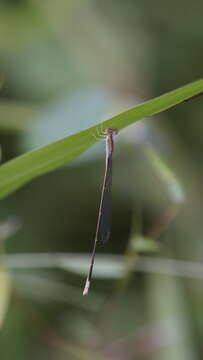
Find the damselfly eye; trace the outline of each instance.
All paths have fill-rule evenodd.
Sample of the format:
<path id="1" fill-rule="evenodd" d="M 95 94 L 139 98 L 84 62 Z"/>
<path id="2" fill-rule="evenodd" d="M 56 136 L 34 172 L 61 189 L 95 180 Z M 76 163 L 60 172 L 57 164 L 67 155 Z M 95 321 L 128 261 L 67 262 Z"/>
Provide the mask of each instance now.
<path id="1" fill-rule="evenodd" d="M 104 133 L 107 135 L 112 135 L 113 136 L 118 134 L 118 129 L 108 128 L 106 129 L 105 129 Z"/>

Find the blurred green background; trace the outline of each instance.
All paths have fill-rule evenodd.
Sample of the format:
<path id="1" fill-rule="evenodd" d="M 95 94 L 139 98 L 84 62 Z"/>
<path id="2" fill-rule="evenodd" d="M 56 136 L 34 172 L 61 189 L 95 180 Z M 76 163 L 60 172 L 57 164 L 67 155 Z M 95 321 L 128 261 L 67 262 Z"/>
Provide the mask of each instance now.
<path id="1" fill-rule="evenodd" d="M 2 256 L 0 266 L 0 356 L 1 360 L 26 359 L 89 359 L 153 359 L 172 360 L 201 359 L 203 355 L 202 337 L 203 333 L 203 267 L 202 190 L 203 168 L 202 162 L 203 140 L 203 101 L 200 97 L 128 128 L 116 137 L 113 180 L 113 226 L 111 240 L 104 246 L 98 245 L 93 283 L 89 297 L 83 297 L 82 293 L 96 226 L 105 155 L 105 145 L 103 140 L 70 164 L 35 180 L 1 201 L 0 212 L 0 243 Z M 128 0 L 124 1 L 74 0 L 0 0 L 0 139 L 2 162 L 95 124 L 129 107 L 202 77 L 203 49 L 202 1 L 149 1 Z"/>

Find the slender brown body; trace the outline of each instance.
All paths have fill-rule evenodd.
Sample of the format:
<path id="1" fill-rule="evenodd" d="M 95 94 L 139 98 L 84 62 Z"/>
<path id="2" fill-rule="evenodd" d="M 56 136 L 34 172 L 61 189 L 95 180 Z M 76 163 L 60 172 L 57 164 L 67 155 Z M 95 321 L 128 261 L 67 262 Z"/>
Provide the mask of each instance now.
<path id="1" fill-rule="evenodd" d="M 87 295 L 91 284 L 92 273 L 93 269 L 96 249 L 97 242 L 100 241 L 103 243 L 107 242 L 110 236 L 111 228 L 111 196 L 112 174 L 112 159 L 114 148 L 113 136 L 117 134 L 119 130 L 110 128 L 105 131 L 106 137 L 106 164 L 103 184 L 100 204 L 97 224 L 95 237 L 92 254 L 90 265 L 83 293 L 83 295 Z"/>

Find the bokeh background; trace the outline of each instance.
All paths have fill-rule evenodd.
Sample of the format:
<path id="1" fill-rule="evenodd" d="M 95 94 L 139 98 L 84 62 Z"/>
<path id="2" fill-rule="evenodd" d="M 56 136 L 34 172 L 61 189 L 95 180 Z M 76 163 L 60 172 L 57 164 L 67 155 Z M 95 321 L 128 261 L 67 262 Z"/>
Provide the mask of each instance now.
<path id="1" fill-rule="evenodd" d="M 35 359 L 89 359 L 142 359 L 182 360 L 203 358 L 203 306 L 203 230 L 202 226 L 203 200 L 202 182 L 203 176 L 202 154 L 203 148 L 203 102 L 201 96 L 150 119 L 146 119 L 121 132 L 115 139 L 115 148 L 113 182 L 113 226 L 111 240 L 106 245 L 98 245 L 93 284 L 89 297 L 83 297 L 82 293 L 95 231 L 105 156 L 105 143 L 101 141 L 76 160 L 53 172 L 36 179 L 1 201 L 0 214 L 1 261 L 0 284 L 0 356 L 2 360 Z M 82 0 L 0 0 L 0 138 L 2 162 L 95 124 L 130 107 L 202 77 L 203 49 L 202 1 L 120 0 L 114 1 Z"/>

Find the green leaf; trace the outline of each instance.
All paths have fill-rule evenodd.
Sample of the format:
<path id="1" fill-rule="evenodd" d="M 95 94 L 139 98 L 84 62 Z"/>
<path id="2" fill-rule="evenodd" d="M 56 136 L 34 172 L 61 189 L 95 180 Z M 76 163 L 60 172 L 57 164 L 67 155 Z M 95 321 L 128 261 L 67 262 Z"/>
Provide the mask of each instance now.
<path id="1" fill-rule="evenodd" d="M 144 252 L 144 253 L 149 252 L 154 252 L 159 250 L 159 245 L 157 241 L 153 239 L 141 236 L 134 236 L 133 240 L 132 238 L 131 241 L 131 246 L 132 250 L 136 251 L 137 253 Z"/>
<path id="2" fill-rule="evenodd" d="M 147 157 L 150 164 L 153 168 L 159 178 L 163 183 L 165 186 L 168 193 L 168 195 L 171 201 L 175 204 L 175 203 L 179 204 L 183 203 L 185 197 L 183 188 L 178 178 L 172 169 L 170 169 L 166 162 L 156 150 L 151 146 L 147 145 L 144 150 L 146 157 Z"/>
<path id="3" fill-rule="evenodd" d="M 11 287 L 11 280 L 9 272 L 3 264 L 0 264 L 0 328 L 2 327 L 3 323 L 7 310 L 10 301 Z"/>
<path id="4" fill-rule="evenodd" d="M 35 106 L 28 104 L 19 104 L 18 102 L 10 101 L 1 101 L 0 104 L 0 130 L 2 130 L 8 132 L 25 132 L 25 133 L 29 132 L 32 125 L 33 121 L 32 117 L 36 110 L 37 110 L 37 106 Z"/>
<path id="5" fill-rule="evenodd" d="M 70 136 L 64 138 L 60 140 L 16 158 L 1 166 L 0 171 L 0 198 L 4 197 L 24 184 L 36 177 L 54 169 L 74 159 L 98 141 L 95 136 L 97 135 L 97 130 L 105 129 L 111 127 L 120 130 L 137 121 L 147 116 L 151 116 L 167 109 L 187 99 L 203 92 L 203 78 L 197 81 L 144 103 L 126 111 L 90 128 Z"/>

